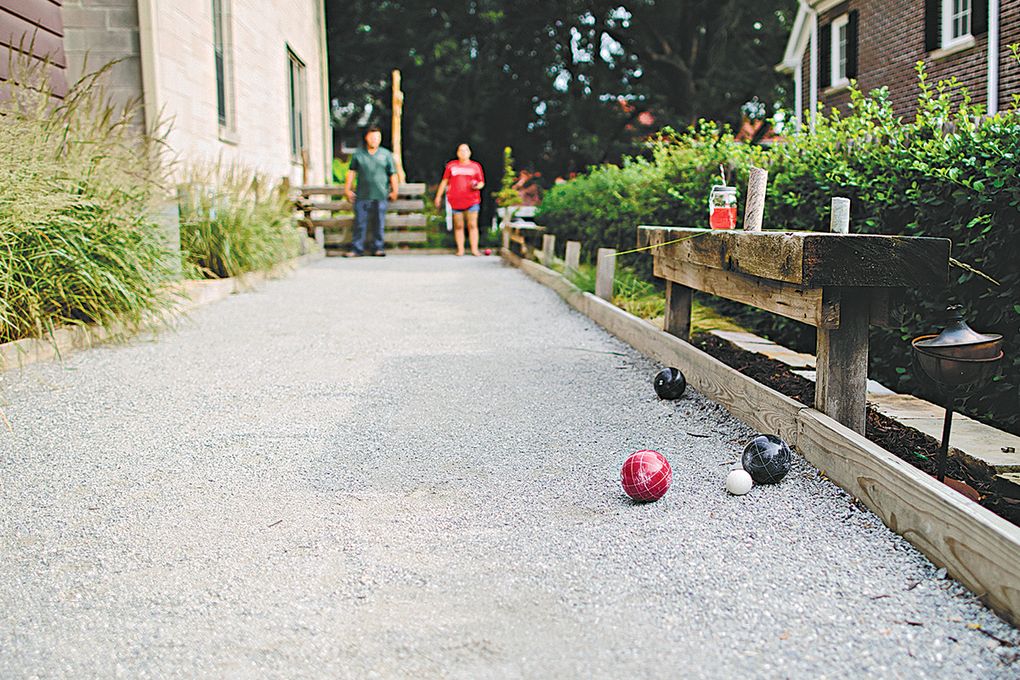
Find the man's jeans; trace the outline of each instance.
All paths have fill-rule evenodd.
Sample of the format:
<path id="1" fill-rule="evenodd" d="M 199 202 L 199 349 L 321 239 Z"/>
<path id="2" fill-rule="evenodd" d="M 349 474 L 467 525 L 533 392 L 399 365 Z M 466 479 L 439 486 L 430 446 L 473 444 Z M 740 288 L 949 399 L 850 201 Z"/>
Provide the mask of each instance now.
<path id="1" fill-rule="evenodd" d="M 356 199 L 354 207 L 355 211 L 355 219 L 352 244 L 352 251 L 361 255 L 364 251 L 366 231 L 370 217 L 374 216 L 375 228 L 373 235 L 372 252 L 384 251 L 384 235 L 385 215 L 387 208 L 388 200 Z"/>

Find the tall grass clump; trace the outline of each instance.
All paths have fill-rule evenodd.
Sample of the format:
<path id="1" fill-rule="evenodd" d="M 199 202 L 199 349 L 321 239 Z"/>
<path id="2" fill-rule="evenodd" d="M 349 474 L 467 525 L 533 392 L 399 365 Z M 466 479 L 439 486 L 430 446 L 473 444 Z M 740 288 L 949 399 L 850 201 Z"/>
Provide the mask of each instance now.
<path id="1" fill-rule="evenodd" d="M 163 142 L 159 135 L 144 132 L 136 102 L 119 108 L 112 104 L 104 83 L 109 65 L 84 77 L 73 86 L 62 101 L 54 97 L 47 78 L 47 64 L 16 51 L 2 57 L 9 59 L 11 77 L 1 85 L 0 108 L 0 343 L 33 336 L 44 337 L 63 324 L 114 323 L 136 325 L 169 302 L 164 283 L 175 274 L 159 228 L 150 218 L 164 178 Z"/>
<path id="2" fill-rule="evenodd" d="M 195 166 L 187 170 L 185 182 L 179 187 L 181 226 L 181 245 L 186 262 L 195 267 L 207 278 L 222 278 L 267 268 L 299 254 L 301 237 L 294 227 L 293 206 L 283 183 L 274 183 L 261 173 L 236 165 Z"/>

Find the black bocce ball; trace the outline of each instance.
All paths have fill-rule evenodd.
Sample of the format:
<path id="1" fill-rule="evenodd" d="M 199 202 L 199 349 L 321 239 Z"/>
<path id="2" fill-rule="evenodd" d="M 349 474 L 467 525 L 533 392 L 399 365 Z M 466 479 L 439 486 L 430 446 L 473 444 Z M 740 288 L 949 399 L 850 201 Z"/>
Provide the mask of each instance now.
<path id="1" fill-rule="evenodd" d="M 792 455 L 789 446 L 779 437 L 769 434 L 763 434 L 757 436 L 746 445 L 742 457 L 742 465 L 757 484 L 775 484 L 782 480 L 791 468 Z"/>
<path id="2" fill-rule="evenodd" d="M 662 370 L 657 374 L 653 382 L 654 388 L 656 393 L 660 399 L 669 400 L 679 399 L 685 391 L 687 384 L 686 379 L 682 372 L 675 368 L 670 367 Z"/>

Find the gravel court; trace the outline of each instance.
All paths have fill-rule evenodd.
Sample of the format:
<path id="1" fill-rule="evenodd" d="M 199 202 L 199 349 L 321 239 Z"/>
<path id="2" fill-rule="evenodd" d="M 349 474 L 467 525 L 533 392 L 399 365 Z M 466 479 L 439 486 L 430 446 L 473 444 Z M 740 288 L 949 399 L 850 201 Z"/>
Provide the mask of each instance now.
<path id="1" fill-rule="evenodd" d="M 784 483 L 737 498 L 725 494 L 723 479 L 752 432 L 717 405 L 689 391 L 680 402 L 659 402 L 650 383 L 658 367 L 568 308 L 555 294 L 493 258 L 399 257 L 320 261 L 262 289 L 196 310 L 175 330 L 3 374 L 5 410 L 15 429 L 0 439 L 0 677 L 604 677 L 631 674 L 652 677 L 1017 677 L 1020 635 L 799 458 Z M 662 502 L 631 504 L 618 485 L 619 466 L 631 451 L 659 449 L 674 466 L 673 487 Z"/>

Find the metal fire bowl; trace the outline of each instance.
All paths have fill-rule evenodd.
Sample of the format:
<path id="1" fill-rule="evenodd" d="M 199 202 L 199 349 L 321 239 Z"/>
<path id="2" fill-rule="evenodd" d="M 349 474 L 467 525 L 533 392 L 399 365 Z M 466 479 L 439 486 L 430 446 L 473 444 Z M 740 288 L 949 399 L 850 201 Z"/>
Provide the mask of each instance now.
<path id="1" fill-rule="evenodd" d="M 963 360 L 996 359 L 1001 353 L 1003 341 L 1001 334 L 990 339 L 985 341 L 967 344 L 955 345 L 929 345 L 925 343 L 937 337 L 935 334 L 919 336 L 912 341 L 912 345 L 916 351 L 925 353 L 929 355 L 952 360 Z"/>
<path id="2" fill-rule="evenodd" d="M 941 386 L 949 388 L 954 388 L 972 384 L 987 378 L 996 367 L 998 362 L 1003 358 L 1003 352 L 999 351 L 997 355 L 989 358 L 974 359 L 958 358 L 949 358 L 923 350 L 915 345 L 914 352 L 918 363 L 924 372 L 935 382 Z"/>

